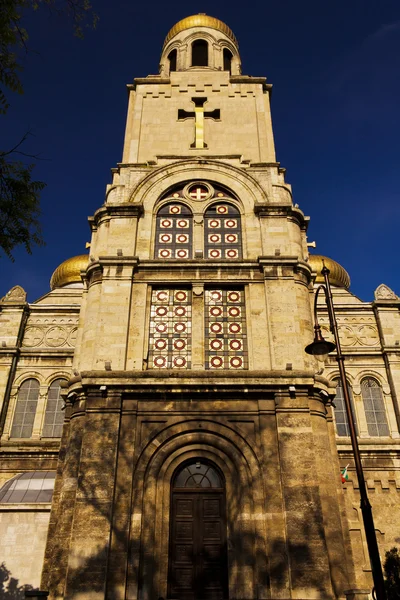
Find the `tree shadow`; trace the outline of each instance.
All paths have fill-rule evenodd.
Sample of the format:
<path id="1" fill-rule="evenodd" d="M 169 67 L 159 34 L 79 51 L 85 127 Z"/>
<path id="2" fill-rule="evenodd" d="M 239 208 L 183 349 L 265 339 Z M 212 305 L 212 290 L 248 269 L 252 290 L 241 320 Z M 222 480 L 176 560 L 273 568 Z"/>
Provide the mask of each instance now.
<path id="1" fill-rule="evenodd" d="M 56 520 L 49 532 L 47 577 L 42 580 L 42 589 L 52 588 L 50 597 L 70 597 L 85 598 L 97 594 L 109 600 L 140 597 L 144 600 L 155 599 L 164 594 L 160 587 L 160 563 L 155 552 L 157 531 L 155 525 L 148 535 L 149 524 L 143 522 L 153 515 L 156 519 L 158 507 L 155 496 L 147 495 L 145 507 L 138 463 L 144 445 L 133 439 L 132 431 L 124 430 L 119 420 L 115 441 L 105 419 L 101 426 L 102 439 L 87 457 L 80 449 L 76 449 L 77 461 L 74 467 L 79 483 L 72 505 L 68 506 L 69 491 L 60 501 Z M 231 589 L 239 590 L 232 597 L 242 598 L 249 578 L 253 578 L 254 598 L 290 597 L 293 582 L 297 588 L 310 589 L 318 598 L 329 598 L 341 596 L 344 589 L 336 589 L 331 573 L 343 571 L 344 556 L 336 560 L 328 556 L 327 547 L 337 542 L 324 527 L 317 483 L 313 488 L 300 486 L 294 491 L 283 491 L 286 501 L 290 492 L 292 508 L 286 515 L 286 539 L 274 535 L 274 521 L 269 522 L 266 533 L 256 525 L 242 534 L 228 537 L 228 559 Z M 87 537 L 87 554 L 81 542 L 81 554 L 71 558 L 70 546 L 65 544 L 65 539 L 70 538 L 72 527 L 78 528 L 80 539 Z M 239 485 L 236 491 L 230 521 L 238 522 L 249 497 Z M 83 434 L 99 440 L 99 423 L 87 416 Z M 136 535 L 134 528 L 134 506 L 140 506 L 141 524 Z M 0 596 L 6 600 L 23 598 L 23 588 L 19 589 L 17 584 L 10 588 L 17 590 L 14 595 Z M 253 482 L 253 486 L 264 485 L 268 494 L 267 477 L 264 482 Z M 68 460 L 61 456 L 59 469 L 63 470 Z M 108 534 L 102 538 L 96 536 L 96 528 Z M 146 445 L 157 437 L 156 433 L 147 438 Z M 57 530 L 60 543 L 52 543 Z M 121 485 L 117 473 L 124 473 Z M 269 536 L 271 542 L 267 552 L 266 540 Z M 137 587 L 130 585 L 133 578 Z M 264 497 L 263 504 L 267 513 L 266 502 Z M 206 432 L 207 423 L 202 431 Z"/>
<path id="2" fill-rule="evenodd" d="M 0 600 L 25 600 L 25 592 L 33 590 L 33 586 L 29 584 L 19 585 L 19 580 L 13 577 L 10 570 L 6 566 L 5 562 L 0 564 Z"/>

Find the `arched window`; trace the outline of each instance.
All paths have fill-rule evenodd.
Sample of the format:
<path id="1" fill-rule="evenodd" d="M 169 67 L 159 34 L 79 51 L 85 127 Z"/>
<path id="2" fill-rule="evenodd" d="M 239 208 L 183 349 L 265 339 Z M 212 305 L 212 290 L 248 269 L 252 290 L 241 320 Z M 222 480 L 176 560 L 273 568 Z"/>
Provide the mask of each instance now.
<path id="1" fill-rule="evenodd" d="M 171 51 L 168 56 L 169 62 L 169 71 L 171 72 L 176 71 L 177 67 L 177 50 L 175 49 Z"/>
<path id="2" fill-rule="evenodd" d="M 64 412 L 62 411 L 63 401 L 60 394 L 61 390 L 61 383 L 66 380 L 61 379 L 57 379 L 51 383 L 48 392 L 48 397 L 46 407 L 44 426 L 42 433 L 42 437 L 61 437 L 64 418 Z"/>
<path id="3" fill-rule="evenodd" d="M 164 205 L 157 214 L 155 253 L 155 258 L 170 259 L 184 259 L 192 257 L 192 214 L 189 208 L 182 204 L 178 203 Z"/>
<path id="4" fill-rule="evenodd" d="M 334 401 L 335 407 L 334 411 L 336 424 L 336 428 L 338 436 L 345 436 L 349 437 L 350 433 L 345 404 L 342 385 L 341 380 L 336 380 L 336 396 Z M 357 427 L 356 416 L 351 386 L 347 383 L 353 415 L 357 433 L 358 435 Z"/>
<path id="5" fill-rule="evenodd" d="M 200 39 L 196 40 L 192 43 L 192 66 L 208 66 L 208 43 L 204 40 Z"/>
<path id="6" fill-rule="evenodd" d="M 205 257 L 213 259 L 237 259 L 242 258 L 241 229 L 240 214 L 237 208 L 228 203 L 222 202 L 213 205 L 208 208 L 205 214 Z"/>
<path id="7" fill-rule="evenodd" d="M 19 388 L 18 395 L 14 417 L 10 436 L 13 438 L 31 438 L 33 427 L 36 411 L 39 395 L 40 386 L 38 381 L 32 378 L 24 381 Z"/>
<path id="8" fill-rule="evenodd" d="M 381 387 L 375 379 L 371 378 L 365 378 L 361 383 L 361 390 L 369 435 L 374 436 L 389 436 L 389 431 L 383 397 Z"/>
<path id="9" fill-rule="evenodd" d="M 233 56 L 231 52 L 226 48 L 224 48 L 223 53 L 223 67 L 224 71 L 229 71 L 231 74 L 231 63 Z"/>
<path id="10" fill-rule="evenodd" d="M 221 476 L 215 468 L 206 462 L 200 459 L 196 459 L 180 467 L 175 475 L 173 482 L 173 488 L 223 488 L 224 484 Z"/>

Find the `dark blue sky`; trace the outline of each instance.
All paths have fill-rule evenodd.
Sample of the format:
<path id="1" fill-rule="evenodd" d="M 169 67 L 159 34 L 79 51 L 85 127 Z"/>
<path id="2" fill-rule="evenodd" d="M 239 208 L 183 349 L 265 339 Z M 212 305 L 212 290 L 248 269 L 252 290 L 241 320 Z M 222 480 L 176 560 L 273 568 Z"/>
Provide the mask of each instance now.
<path id="1" fill-rule="evenodd" d="M 45 10 L 27 16 L 25 23 L 30 35 L 30 53 L 24 59 L 24 97 L 13 96 L 8 116 L 0 118 L 3 148 L 11 147 L 28 128 L 35 133 L 25 148 L 46 158 L 35 169 L 35 178 L 48 182 L 42 198 L 42 222 L 46 247 L 34 249 L 32 257 L 18 249 L 13 263 L 3 256 L 0 260 L 0 297 L 15 284 L 23 285 L 31 302 L 48 291 L 51 272 L 66 258 L 85 252 L 85 242 L 91 240 L 87 219 L 103 203 L 105 186 L 110 180 L 110 170 L 121 158 L 127 103 L 125 85 L 137 77 L 157 73 L 162 43 L 171 26 L 184 17 L 201 11 L 221 19 L 232 28 L 239 41 L 244 74 L 267 77 L 273 85 L 272 112 L 278 159 L 287 170 L 287 181 L 293 185 L 294 200 L 311 219 L 308 239 L 317 241 L 317 252 L 338 260 L 351 273 L 352 291 L 364 300 L 373 300 L 373 291 L 382 281 L 400 294 L 398 269 L 400 208 L 399 187 L 400 4 L 398 0 L 305 0 L 257 1 L 247 4 L 240 2 L 205 1 L 197 2 L 140 3 L 124 0 L 92 0 L 100 19 L 97 30 L 86 32 L 84 41 L 74 37 L 66 20 Z"/>

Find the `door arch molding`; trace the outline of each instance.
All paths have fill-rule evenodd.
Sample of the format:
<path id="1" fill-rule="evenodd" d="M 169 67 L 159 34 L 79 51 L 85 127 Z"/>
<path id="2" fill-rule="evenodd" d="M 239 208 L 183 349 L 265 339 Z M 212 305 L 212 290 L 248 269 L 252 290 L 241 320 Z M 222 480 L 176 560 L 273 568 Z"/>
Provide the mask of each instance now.
<path id="1" fill-rule="evenodd" d="M 251 447 L 238 432 L 225 425 L 207 422 L 207 429 L 193 431 L 193 423 L 185 422 L 166 427 L 143 449 L 134 477 L 135 494 L 131 511 L 130 543 L 137 548 L 140 544 L 140 565 L 137 554 L 129 561 L 127 585 L 129 589 L 140 588 L 140 598 L 146 600 L 156 597 L 167 597 L 168 547 L 170 508 L 170 485 L 175 470 L 184 460 L 199 457 L 212 461 L 224 474 L 226 482 L 228 548 L 229 588 L 230 598 L 240 593 L 244 597 L 255 597 L 255 582 L 269 586 L 268 541 L 264 521 L 256 517 L 265 511 L 265 500 L 260 466 Z M 241 552 L 244 542 L 249 551 Z M 150 555 L 152 560 L 144 560 Z"/>

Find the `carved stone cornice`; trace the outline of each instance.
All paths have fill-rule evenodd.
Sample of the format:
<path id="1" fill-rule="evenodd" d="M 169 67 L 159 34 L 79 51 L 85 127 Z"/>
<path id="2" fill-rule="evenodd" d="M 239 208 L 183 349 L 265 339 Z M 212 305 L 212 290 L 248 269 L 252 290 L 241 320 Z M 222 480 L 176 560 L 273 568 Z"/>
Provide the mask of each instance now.
<path id="1" fill-rule="evenodd" d="M 290 218 L 294 220 L 298 223 L 300 227 L 305 229 L 308 227 L 309 217 L 305 216 L 303 212 L 298 207 L 291 205 L 281 205 L 262 203 L 257 203 L 254 207 L 254 212 L 261 217 L 283 217 Z"/>
<path id="2" fill-rule="evenodd" d="M 131 203 L 125 203 L 123 204 L 114 204 L 116 205 L 108 204 L 104 205 L 96 211 L 92 217 L 89 217 L 89 224 L 93 232 L 103 221 L 113 218 L 125 218 L 134 217 L 139 218 L 143 213 L 143 206 Z"/>

